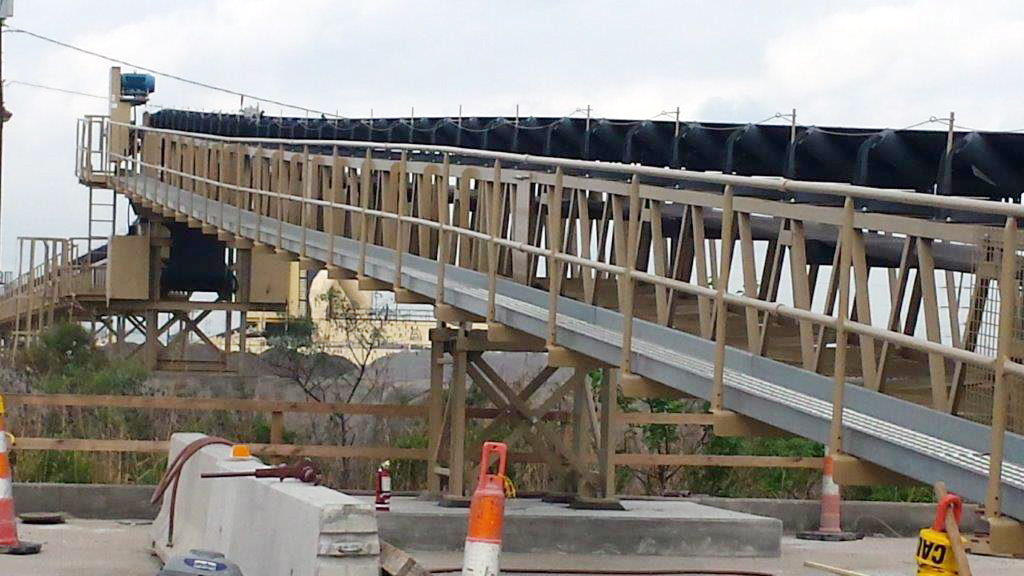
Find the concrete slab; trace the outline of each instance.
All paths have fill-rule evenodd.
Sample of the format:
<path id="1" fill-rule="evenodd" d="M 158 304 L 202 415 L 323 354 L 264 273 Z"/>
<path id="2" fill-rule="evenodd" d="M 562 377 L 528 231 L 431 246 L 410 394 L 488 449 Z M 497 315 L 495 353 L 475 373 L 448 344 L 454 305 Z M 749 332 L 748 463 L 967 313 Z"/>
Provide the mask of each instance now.
<path id="1" fill-rule="evenodd" d="M 822 576 L 823 572 L 803 567 L 804 560 L 811 560 L 879 576 L 906 576 L 914 573 L 913 554 L 917 540 L 908 538 L 868 538 L 859 542 L 839 543 L 805 542 L 784 536 L 779 558 L 729 558 L 570 554 L 548 553 L 503 553 L 502 558 L 502 574 L 516 576 L 516 570 L 539 569 L 561 570 L 635 570 L 639 569 L 710 570 L 754 570 L 782 576 Z M 45 543 L 42 554 L 29 557 L 0 556 L 0 574 L 18 576 L 148 576 L 160 569 L 148 549 L 148 527 L 105 520 L 72 520 L 69 524 L 58 526 L 19 526 L 19 534 L 24 538 Z M 971 564 L 975 574 L 1005 575 L 1024 574 L 1024 561 L 976 556 L 971 556 Z M 429 569 L 436 570 L 459 568 L 462 561 L 462 552 L 412 551 L 415 558 Z M 456 576 L 458 571 L 438 576 Z"/>
<path id="2" fill-rule="evenodd" d="M 44 543 L 40 554 L 31 556 L 0 556 L 0 574 L 14 576 L 145 576 L 154 575 L 160 570 L 160 564 L 150 552 L 149 526 L 136 523 L 124 523 L 106 520 L 84 520 L 72 519 L 67 524 L 47 526 L 30 526 L 22 524 L 18 526 L 19 537 L 26 540 Z"/>
<path id="3" fill-rule="evenodd" d="M 504 527 L 504 548 L 507 552 L 618 555 L 765 557 L 778 556 L 782 530 L 781 520 L 710 507 L 687 501 L 623 501 L 625 510 L 574 510 L 563 504 L 546 503 L 532 499 L 514 499 L 507 503 Z M 440 551 L 462 549 L 466 532 L 468 509 L 440 507 L 436 503 L 412 498 L 393 498 L 390 512 L 377 515 L 381 538 L 401 548 Z"/>
<path id="4" fill-rule="evenodd" d="M 909 538 L 869 538 L 853 542 L 834 543 L 801 541 L 789 536 L 782 539 L 781 555 L 776 558 L 735 558 L 642 556 L 628 555 L 615 556 L 548 554 L 503 553 L 501 557 L 501 572 L 503 576 L 515 576 L 525 570 L 541 570 L 552 571 L 547 576 L 559 576 L 559 570 L 575 571 L 565 576 L 580 576 L 588 570 L 614 571 L 621 570 L 624 575 L 630 570 L 724 571 L 751 571 L 780 576 L 824 576 L 825 572 L 803 566 L 805 559 L 860 572 L 874 576 L 906 576 L 916 573 L 914 557 L 917 540 Z M 462 552 L 408 551 L 421 565 L 441 576 L 457 576 L 462 560 Z M 1024 561 L 980 556 L 969 556 L 973 574 L 996 575 L 1011 575 L 1024 574 Z"/>

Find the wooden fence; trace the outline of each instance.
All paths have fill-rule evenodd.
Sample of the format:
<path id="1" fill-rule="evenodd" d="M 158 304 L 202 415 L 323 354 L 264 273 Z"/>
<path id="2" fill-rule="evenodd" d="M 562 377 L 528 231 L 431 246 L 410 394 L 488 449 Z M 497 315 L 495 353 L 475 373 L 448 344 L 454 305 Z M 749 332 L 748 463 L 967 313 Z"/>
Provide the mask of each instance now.
<path id="1" fill-rule="evenodd" d="M 270 424 L 270 443 L 249 443 L 252 453 L 263 456 L 291 457 L 302 456 L 337 459 L 344 458 L 358 459 L 428 461 L 428 448 L 405 448 L 386 446 L 324 445 L 288 444 L 284 442 L 284 413 L 361 415 L 385 418 L 429 419 L 429 406 L 423 405 L 291 402 L 273 400 L 160 396 L 134 396 L 12 393 L 2 396 L 9 407 L 22 406 L 58 408 L 104 408 L 203 411 L 253 412 L 268 414 Z M 617 453 L 614 459 L 615 465 L 639 467 L 660 466 L 713 466 L 759 468 L 794 468 L 821 469 L 822 458 L 810 457 L 693 454 Z M 18 437 L 14 448 L 18 450 L 50 450 L 84 452 L 126 452 L 157 453 L 167 451 L 168 441 L 160 440 Z M 617 422 L 624 426 L 654 424 L 686 426 L 707 426 L 713 424 L 713 415 L 702 413 L 665 413 L 628 412 L 617 414 Z M 508 411 L 493 408 L 467 407 L 466 416 L 473 419 L 491 420 Z M 512 462 L 541 463 L 545 460 L 534 452 L 516 452 L 509 455 Z M 545 421 L 568 421 L 572 416 L 567 412 L 552 410 L 542 416 Z"/>

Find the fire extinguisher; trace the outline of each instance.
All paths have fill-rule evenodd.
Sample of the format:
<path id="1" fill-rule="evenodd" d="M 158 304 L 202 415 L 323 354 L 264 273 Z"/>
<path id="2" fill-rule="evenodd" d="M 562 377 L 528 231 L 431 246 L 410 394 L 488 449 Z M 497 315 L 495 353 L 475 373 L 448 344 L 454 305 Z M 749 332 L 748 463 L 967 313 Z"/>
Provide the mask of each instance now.
<path id="1" fill-rule="evenodd" d="M 392 488 L 390 469 L 390 463 L 387 459 L 378 467 L 375 477 L 375 509 L 378 511 L 389 511 Z"/>

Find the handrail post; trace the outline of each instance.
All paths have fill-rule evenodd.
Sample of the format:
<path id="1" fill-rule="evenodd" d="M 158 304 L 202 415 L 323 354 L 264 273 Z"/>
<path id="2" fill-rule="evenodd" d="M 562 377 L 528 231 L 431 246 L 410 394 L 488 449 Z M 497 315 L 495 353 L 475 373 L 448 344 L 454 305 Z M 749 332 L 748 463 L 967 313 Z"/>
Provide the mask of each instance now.
<path id="1" fill-rule="evenodd" d="M 218 180 L 220 184 L 217 188 L 217 200 L 219 203 L 219 219 L 218 226 L 222 229 L 226 228 L 224 220 L 225 214 L 225 199 L 227 195 L 227 189 L 225 185 L 228 183 L 227 172 L 227 167 L 229 163 L 227 145 L 222 141 L 220 144 L 218 154 Z M 234 181 L 235 185 L 240 184 L 240 171 L 236 171 Z M 234 197 L 240 193 L 236 190 L 234 190 Z"/>
<path id="2" fill-rule="evenodd" d="M 339 227 L 335 217 L 340 217 L 342 224 L 340 232 L 344 233 L 345 212 L 334 207 L 334 205 L 342 203 L 341 199 L 343 187 L 342 183 L 344 171 L 338 152 L 338 148 L 335 144 L 332 149 L 330 206 L 324 209 L 324 227 L 328 237 L 328 260 L 327 265 L 331 267 L 335 266 L 334 258 L 335 254 L 335 237 Z"/>
<path id="3" fill-rule="evenodd" d="M 719 273 L 715 279 L 717 283 L 715 301 L 715 354 L 713 384 L 713 391 L 710 405 L 711 411 L 719 411 L 723 409 L 724 388 L 724 375 L 727 323 L 727 309 L 724 296 L 727 289 L 729 280 L 734 239 L 734 228 L 733 189 L 732 184 L 724 186 L 722 220 L 720 237 L 722 246 L 719 267 Z"/>
<path id="4" fill-rule="evenodd" d="M 157 180 L 157 189 L 154 195 L 155 198 L 159 199 L 161 187 L 163 190 L 163 201 L 161 205 L 166 208 L 168 206 L 169 180 L 167 173 L 168 164 L 170 161 L 169 153 L 170 147 L 170 139 L 165 135 L 161 134 L 159 146 L 160 150 L 158 166 L 155 176 Z"/>
<path id="5" fill-rule="evenodd" d="M 437 194 L 439 231 L 438 232 L 437 265 L 437 275 L 435 304 L 444 304 L 444 286 L 446 265 L 448 260 L 446 230 L 449 214 L 448 189 L 450 177 L 450 156 L 446 152 L 443 157 L 442 179 L 438 186 Z M 435 342 L 432 346 L 438 346 Z"/>
<path id="6" fill-rule="evenodd" d="M 307 256 L 307 230 L 308 220 L 309 200 L 312 196 L 312 184 L 315 177 L 311 165 L 308 145 L 303 146 L 303 172 L 302 195 L 300 205 L 300 230 L 301 236 L 300 259 L 305 259 Z"/>
<path id="7" fill-rule="evenodd" d="M 242 216 L 243 210 L 248 210 L 250 193 L 237 188 L 235 192 L 236 218 L 236 236 L 241 239 L 242 231 Z M 249 188 L 253 187 L 251 182 L 243 180 L 245 147 L 241 144 L 235 144 L 235 160 L 236 168 L 234 182 L 235 185 L 241 188 Z"/>
<path id="8" fill-rule="evenodd" d="M 494 322 L 496 305 L 495 306 L 498 262 L 498 246 L 496 240 L 500 233 L 499 223 L 501 212 L 501 192 L 502 188 L 501 177 L 501 160 L 495 160 L 493 168 L 493 182 L 490 188 L 491 197 L 487 208 L 488 222 L 488 302 L 486 319 L 488 323 Z"/>
<path id="9" fill-rule="evenodd" d="M 256 222 L 254 238 L 257 243 L 262 243 L 262 223 L 264 208 L 265 205 L 269 205 L 264 189 L 265 185 L 264 178 L 264 162 L 265 156 L 263 146 L 258 144 L 253 160 L 258 159 L 258 166 L 252 160 L 251 163 L 254 167 L 253 175 L 255 180 L 255 188 L 259 190 L 255 199 L 254 205 L 256 213 Z"/>
<path id="10" fill-rule="evenodd" d="M 357 269 L 357 276 L 361 278 L 365 276 L 365 267 L 367 251 L 368 235 L 368 225 L 369 221 L 367 211 L 369 208 L 369 198 L 372 186 L 372 150 L 367 147 L 360 177 L 361 182 L 359 198 L 361 211 L 360 224 L 360 240 L 359 259 Z"/>
<path id="11" fill-rule="evenodd" d="M 562 273 L 561 263 L 557 258 L 562 242 L 561 238 L 562 234 L 561 206 L 562 200 L 564 175 L 561 167 L 557 167 L 555 174 L 554 184 L 548 191 L 548 212 L 547 237 L 550 254 L 547 260 L 547 269 L 549 289 L 548 308 L 547 347 L 557 345 L 557 305 L 561 287 Z"/>
<path id="12" fill-rule="evenodd" d="M 852 260 L 854 205 L 852 197 L 847 197 L 844 203 L 842 228 L 840 232 L 843 239 L 839 247 L 840 252 L 839 265 L 839 280 L 837 308 L 833 390 L 832 399 L 832 417 L 829 441 L 829 453 L 833 455 L 842 453 L 843 449 L 842 435 L 844 395 L 846 380 L 848 333 L 846 325 L 849 312 L 850 269 Z"/>
<path id="13" fill-rule="evenodd" d="M 400 154 L 400 158 L 396 174 L 392 173 L 396 197 L 396 231 L 394 249 L 395 247 L 395 272 L 393 282 L 393 287 L 396 292 L 401 289 L 402 254 L 409 244 L 404 240 L 404 229 L 403 216 L 406 210 L 408 195 L 406 170 L 407 162 L 407 152 L 403 150 Z"/>
<path id="14" fill-rule="evenodd" d="M 179 137 L 175 143 L 175 152 L 172 161 L 172 169 L 177 173 L 172 175 L 172 183 L 178 184 L 175 187 L 176 197 L 175 210 L 179 212 L 183 212 L 182 203 L 182 194 L 184 187 L 185 159 L 183 150 L 184 146 L 184 138 Z"/>
<path id="15" fill-rule="evenodd" d="M 283 227 L 285 215 L 285 197 L 286 193 L 290 193 L 287 177 L 284 172 L 284 149 L 283 144 L 279 148 L 278 152 L 277 167 L 277 217 L 278 221 L 277 232 L 276 247 L 279 251 L 283 249 Z"/>
<path id="16" fill-rule="evenodd" d="M 188 173 L 189 175 L 188 187 L 189 193 L 189 204 L 187 216 L 189 220 L 194 219 L 195 199 L 197 188 L 196 176 L 197 174 L 197 137 L 190 137 L 191 143 L 189 147 Z"/>
<path id="17" fill-rule="evenodd" d="M 623 332 L 621 350 L 621 374 L 632 374 L 632 339 L 634 312 L 634 294 L 635 280 L 633 275 L 636 269 L 639 231 L 641 218 L 641 201 L 639 195 L 639 176 L 634 173 L 629 186 L 629 218 L 627 226 L 626 243 L 626 255 L 625 270 L 620 275 L 619 289 L 620 293 L 620 311 L 623 317 Z"/>
<path id="18" fill-rule="evenodd" d="M 1006 362 L 1010 359 L 1009 352 L 1017 321 L 1016 311 L 1018 286 L 1017 269 L 1017 226 L 1015 217 L 1008 217 L 1003 230 L 1001 267 L 999 281 L 999 314 L 998 337 L 994 373 L 990 456 L 985 513 L 988 518 L 998 517 L 1001 512 L 1001 480 L 1009 389 L 1007 385 Z"/>

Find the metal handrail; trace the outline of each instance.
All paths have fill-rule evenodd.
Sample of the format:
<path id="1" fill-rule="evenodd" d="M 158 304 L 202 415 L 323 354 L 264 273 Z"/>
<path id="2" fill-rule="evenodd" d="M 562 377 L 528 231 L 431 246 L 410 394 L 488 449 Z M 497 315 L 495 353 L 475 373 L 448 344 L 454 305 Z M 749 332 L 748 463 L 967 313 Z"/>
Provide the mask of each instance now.
<path id="1" fill-rule="evenodd" d="M 788 179 L 782 177 L 748 176 L 712 173 L 679 169 L 531 155 L 447 146 L 340 140 L 317 140 L 232 137 L 203 134 L 197 138 L 196 133 L 134 125 L 110 120 L 108 124 L 137 131 L 163 134 L 228 143 L 303 146 L 334 146 L 367 150 L 422 152 L 505 161 L 575 170 L 586 170 L 678 180 L 685 180 L 723 186 L 728 185 L 787 193 L 815 193 L 843 197 L 911 204 L 919 206 L 1024 218 L 1024 205 L 1005 203 L 966 197 L 931 195 L 905 189 L 887 189 L 843 183 L 815 182 Z"/>
<path id="2" fill-rule="evenodd" d="M 679 280 L 663 277 L 617 265 L 609 264 L 498 237 L 474 230 L 447 224 L 443 226 L 436 221 L 379 210 L 235 185 L 150 163 L 131 157 L 110 152 L 111 157 L 143 167 L 188 179 L 193 182 L 218 186 L 226 189 L 309 205 L 339 209 L 354 213 L 419 225 L 479 240 L 491 242 L 503 247 L 586 267 L 608 273 L 645 281 L 699 296 L 714 298 L 718 297 L 718 290 Z M 846 329 L 852 332 L 885 340 L 897 346 L 908 347 L 922 352 L 940 354 L 948 358 L 987 368 L 996 368 L 998 357 L 985 355 L 937 342 L 917 338 L 898 332 L 847 319 L 843 322 Z M 834 328 L 839 320 L 831 316 L 778 303 L 768 302 L 740 294 L 725 292 L 722 296 L 726 302 Z M 1003 365 L 1008 372 L 1024 377 L 1024 364 L 1006 358 Z"/>

